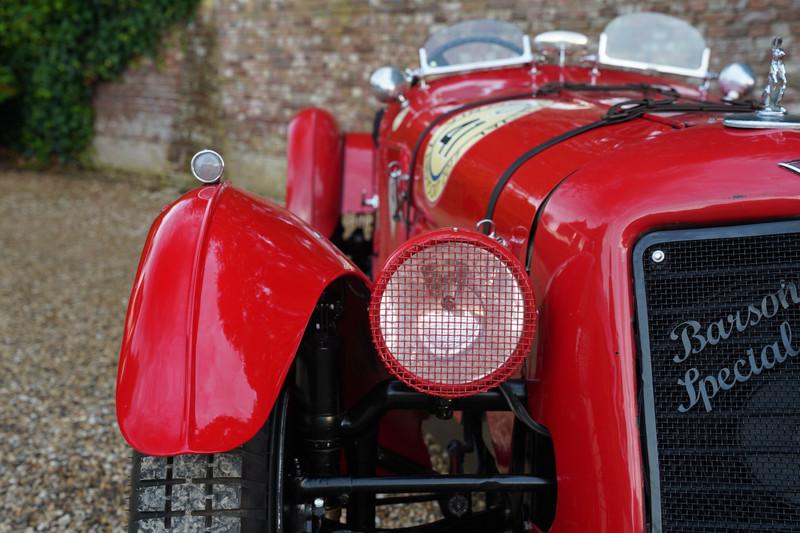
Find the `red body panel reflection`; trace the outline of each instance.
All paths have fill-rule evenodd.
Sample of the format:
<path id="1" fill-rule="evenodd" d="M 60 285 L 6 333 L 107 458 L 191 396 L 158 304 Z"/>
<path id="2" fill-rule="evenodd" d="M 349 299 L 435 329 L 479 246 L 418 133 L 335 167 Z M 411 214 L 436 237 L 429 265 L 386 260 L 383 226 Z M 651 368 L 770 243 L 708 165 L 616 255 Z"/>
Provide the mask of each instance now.
<path id="1" fill-rule="evenodd" d="M 325 287 L 342 275 L 368 280 L 334 247 L 285 210 L 226 184 L 201 188 L 184 195 L 157 219 L 146 242 L 130 301 L 117 382 L 117 412 L 121 430 L 131 446 L 144 453 L 158 455 L 229 450 L 246 441 L 261 428 L 282 385 L 313 308 Z"/>

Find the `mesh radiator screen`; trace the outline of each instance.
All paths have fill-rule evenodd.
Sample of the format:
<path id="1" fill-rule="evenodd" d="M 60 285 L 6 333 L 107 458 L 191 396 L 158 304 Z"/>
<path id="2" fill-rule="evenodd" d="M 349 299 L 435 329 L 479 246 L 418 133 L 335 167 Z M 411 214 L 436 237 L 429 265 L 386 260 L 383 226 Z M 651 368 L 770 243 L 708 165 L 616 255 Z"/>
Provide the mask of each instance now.
<path id="1" fill-rule="evenodd" d="M 800 224 L 793 222 L 650 234 L 639 243 L 634 254 L 643 382 L 642 394 L 652 522 L 667 532 L 722 531 L 800 531 Z"/>

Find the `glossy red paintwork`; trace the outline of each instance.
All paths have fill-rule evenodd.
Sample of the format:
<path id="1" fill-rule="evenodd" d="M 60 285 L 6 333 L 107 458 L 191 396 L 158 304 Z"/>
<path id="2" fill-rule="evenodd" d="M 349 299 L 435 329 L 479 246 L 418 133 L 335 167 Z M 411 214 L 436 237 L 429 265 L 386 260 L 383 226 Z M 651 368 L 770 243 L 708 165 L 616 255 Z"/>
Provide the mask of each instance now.
<path id="1" fill-rule="evenodd" d="M 765 130 L 733 130 L 722 127 L 717 116 L 645 117 L 593 131 L 553 147 L 521 166 L 501 195 L 494 216 L 498 232 L 521 260 L 526 258 L 530 228 L 548 193 L 567 176 L 544 207 L 535 235 L 530 271 L 540 312 L 536 348 L 526 366 L 531 414 L 550 429 L 554 441 L 558 488 L 556 516 L 551 532 L 625 532 L 645 530 L 644 471 L 638 424 L 636 354 L 631 273 L 631 250 L 642 234 L 659 229 L 740 223 L 800 217 L 800 177 L 776 164 L 800 158 L 800 133 Z M 131 300 L 118 385 L 119 422 L 131 445 L 150 454 L 225 450 L 241 442 L 260 427 L 283 378 L 316 297 L 333 278 L 350 275 L 363 279 L 332 246 L 280 209 L 228 187 L 209 187 L 187 194 L 157 220 L 147 242 Z M 547 83 L 563 81 L 605 84 L 675 82 L 604 68 L 594 80 L 588 68 L 542 66 L 534 73 L 523 67 L 443 77 L 408 91 L 408 107 L 390 104 L 381 123 L 373 173 L 380 202 L 375 239 L 375 272 L 407 237 L 405 223 L 393 221 L 389 210 L 388 165 L 395 161 L 408 173 L 413 148 L 425 127 L 440 114 L 475 99 L 535 91 Z M 470 228 L 483 216 L 492 186 L 506 167 L 524 151 L 554 136 L 599 118 L 615 98 L 636 98 L 638 94 L 563 93 L 549 96 L 563 107 L 544 109 L 501 128 L 481 139 L 456 165 L 443 195 L 433 204 L 422 193 L 422 156 L 414 169 L 412 237 L 426 230 L 453 225 Z M 341 188 L 332 178 L 302 180 L 296 176 L 332 175 L 336 160 L 333 138 L 340 136 L 328 116 L 316 109 L 291 127 L 296 142 L 290 141 L 290 206 L 320 229 L 330 228 L 339 215 Z M 345 402 L 354 403 L 385 371 L 372 361 L 346 360 L 343 371 L 366 378 L 346 383 Z M 422 457 L 418 422 L 405 418 L 381 427 L 381 443 L 415 441 L 414 457 Z M 497 419 L 493 424 L 495 446 L 507 460 L 509 433 Z M 359 165 L 367 168 L 366 134 L 359 134 Z M 353 205 L 360 187 L 345 186 L 345 205 Z M 679 92 L 690 97 L 704 97 L 698 88 L 681 84 Z"/>
<path id="2" fill-rule="evenodd" d="M 331 237 L 339 221 L 342 192 L 342 175 L 343 139 L 333 115 L 324 110 L 316 108 L 308 108 L 298 113 L 289 124 L 287 147 L 286 207 L 326 237 Z"/>
<path id="3" fill-rule="evenodd" d="M 367 285 L 368 280 L 332 245 L 283 208 L 224 184 L 198 188 L 184 195 L 157 218 L 147 239 L 129 304 L 117 382 L 117 417 L 124 437 L 136 449 L 147 454 L 209 453 L 231 449 L 248 440 L 262 427 L 281 388 L 309 318 L 323 290 L 335 279 L 346 275 Z"/>
<path id="4" fill-rule="evenodd" d="M 441 198 L 433 205 L 425 198 L 422 185 L 424 144 L 416 165 L 413 188 L 415 213 L 413 233 L 445 226 L 473 227 L 476 221 L 482 219 L 490 192 L 500 174 L 525 150 L 568 130 L 595 120 L 607 110 L 612 99 L 641 97 L 641 93 L 565 93 L 544 97 L 559 103 L 560 108 L 545 108 L 495 131 L 470 149 L 469 156 L 459 160 Z M 424 129 L 437 116 L 462 104 L 484 98 L 534 92 L 545 84 L 563 81 L 588 84 L 593 80 L 588 69 L 569 67 L 563 69 L 544 64 L 534 75 L 525 67 L 452 76 L 432 81 L 426 90 L 417 86 L 408 93 L 408 111 L 397 105 L 390 105 L 380 127 L 380 140 L 376 163 L 376 173 L 381 206 L 388 205 L 388 181 L 385 171 L 391 161 L 397 161 L 407 172 L 413 148 Z M 526 234 L 537 205 L 555 184 L 584 162 L 632 141 L 672 129 L 668 121 L 655 117 L 616 126 L 613 132 L 598 130 L 557 146 L 533 159 L 519 173 L 530 177 L 523 188 L 515 178 L 506 189 L 495 219 L 499 233 L 510 239 L 520 227 Z M 392 221 L 386 209 L 380 209 L 378 221 L 382 229 L 377 237 L 377 265 L 382 265 L 386 259 L 406 238 L 405 228 Z M 668 81 L 637 74 L 604 69 L 594 80 L 595 84 L 664 83 Z M 701 93 L 691 86 L 675 85 L 686 96 L 700 97 Z M 511 194 L 518 199 L 506 208 L 505 196 Z M 508 221 L 502 214 L 507 212 L 515 214 Z"/>
<path id="5" fill-rule="evenodd" d="M 724 129 L 720 116 L 696 115 L 649 117 L 599 129 L 553 147 L 523 165 L 502 193 L 494 217 L 499 235 L 507 239 L 522 260 L 527 253 L 528 231 L 545 196 L 568 175 L 547 204 L 535 235 L 531 273 L 540 310 L 538 346 L 526 369 L 529 380 L 529 409 L 553 434 L 558 482 L 557 513 L 551 531 L 644 531 L 645 524 L 644 478 L 637 409 L 636 347 L 634 343 L 631 251 L 640 235 L 666 227 L 711 226 L 800 216 L 800 177 L 776 165 L 800 157 L 800 132 Z M 490 191 L 505 168 L 525 150 L 570 129 L 598 119 L 609 106 L 611 96 L 635 98 L 637 94 L 564 93 L 550 97 L 577 109 L 544 109 L 492 132 L 475 145 L 455 166 L 443 195 L 432 205 L 422 193 L 422 153 L 415 170 L 412 236 L 432 228 L 454 225 L 471 228 L 484 215 Z M 409 92 L 410 110 L 391 105 L 381 126 L 376 169 L 382 207 L 387 197 L 386 167 L 390 161 L 398 161 L 407 172 L 416 138 L 433 118 L 459 104 L 490 96 L 534 90 L 551 81 L 590 82 L 588 69 L 541 67 L 535 76 L 520 68 L 444 78 Z M 382 208 L 376 254 L 379 265 L 406 239 L 405 226 L 393 223 Z M 641 75 L 604 69 L 596 83 L 664 82 Z M 508 434 L 495 423 L 494 446 L 505 453 L 508 449 Z M 682 85 L 679 92 L 694 97 L 703 96 L 698 90 Z"/>
<path id="6" fill-rule="evenodd" d="M 365 204 L 363 200 L 371 198 L 375 194 L 374 165 L 375 145 L 371 134 L 361 133 L 347 133 L 345 137 L 343 169 L 343 187 L 341 213 L 373 213 L 375 209 Z"/>
<path id="7" fill-rule="evenodd" d="M 708 124 L 647 139 L 584 166 L 566 181 L 549 201 L 536 234 L 532 275 L 542 306 L 536 370 L 529 373 L 531 381 L 529 406 L 533 415 L 552 431 L 558 474 L 558 507 L 553 531 L 583 531 L 590 523 L 594 532 L 644 531 L 643 463 L 637 414 L 636 346 L 633 332 L 632 249 L 642 234 L 664 228 L 722 225 L 800 217 L 800 177 L 776 165 L 793 154 L 800 154 L 800 134 L 793 132 L 727 130 L 718 124 Z"/>

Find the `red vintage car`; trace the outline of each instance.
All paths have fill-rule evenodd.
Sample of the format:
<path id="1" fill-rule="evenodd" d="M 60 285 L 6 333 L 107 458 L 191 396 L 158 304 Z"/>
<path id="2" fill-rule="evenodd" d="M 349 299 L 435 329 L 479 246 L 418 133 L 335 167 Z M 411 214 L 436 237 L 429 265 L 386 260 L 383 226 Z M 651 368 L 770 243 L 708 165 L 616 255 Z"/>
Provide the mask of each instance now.
<path id="1" fill-rule="evenodd" d="M 289 126 L 286 209 L 221 181 L 223 158 L 209 150 L 196 154 L 191 169 L 204 184 L 180 198 L 157 217 L 147 239 L 131 295 L 118 374 L 117 409 L 120 430 L 134 449 L 130 531 L 374 532 L 377 507 L 432 501 L 442 518 L 414 531 L 690 532 L 695 531 L 797 531 L 800 527 L 800 149 L 800 122 L 779 105 L 786 82 L 778 39 L 763 102 L 746 99 L 755 82 L 748 66 L 731 64 L 712 86 L 708 50 L 700 33 L 673 17 L 641 12 L 611 21 L 591 56 L 586 35 L 551 31 L 530 39 L 509 23 L 469 21 L 438 31 L 421 50 L 418 70 L 378 69 L 370 82 L 383 103 L 371 133 L 341 132 L 333 116 L 321 109 L 302 110 Z M 456 420 L 460 433 L 447 443 L 449 472 L 434 471 L 421 429 L 424 420 Z"/>

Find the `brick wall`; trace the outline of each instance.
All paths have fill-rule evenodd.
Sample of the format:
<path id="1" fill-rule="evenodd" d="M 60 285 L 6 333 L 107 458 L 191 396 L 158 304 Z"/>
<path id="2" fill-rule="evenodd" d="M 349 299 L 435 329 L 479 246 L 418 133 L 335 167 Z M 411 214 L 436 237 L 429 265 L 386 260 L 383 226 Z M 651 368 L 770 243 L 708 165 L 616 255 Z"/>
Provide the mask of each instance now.
<path id="1" fill-rule="evenodd" d="M 213 147 L 222 153 L 228 166 L 226 174 L 237 182 L 265 194 L 282 196 L 286 125 L 294 113 L 306 106 L 321 106 L 332 110 L 345 130 L 368 130 L 377 105 L 370 97 L 367 80 L 372 70 L 380 65 L 416 66 L 418 48 L 432 30 L 454 22 L 472 18 L 493 18 L 514 22 L 531 35 L 554 28 L 583 32 L 596 39 L 606 24 L 619 14 L 642 10 L 665 12 L 691 21 L 706 36 L 712 51 L 712 68 L 716 71 L 730 61 L 748 61 L 760 74 L 759 90 L 768 66 L 769 45 L 773 35 L 783 36 L 788 50 L 787 67 L 791 85 L 800 89 L 800 45 L 791 36 L 800 34 L 800 0 L 723 0 L 643 1 L 634 6 L 627 2 L 564 0 L 473 0 L 449 1 L 375 0 L 352 2 L 341 0 L 204 0 L 195 20 L 166 37 L 161 57 L 156 61 L 144 60 L 130 68 L 121 80 L 101 86 L 96 93 L 96 119 L 95 160 L 99 166 L 170 175 L 185 174 L 189 158 L 199 147 Z M 790 91 L 787 100 L 795 102 L 797 91 Z"/>

